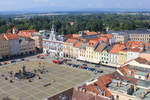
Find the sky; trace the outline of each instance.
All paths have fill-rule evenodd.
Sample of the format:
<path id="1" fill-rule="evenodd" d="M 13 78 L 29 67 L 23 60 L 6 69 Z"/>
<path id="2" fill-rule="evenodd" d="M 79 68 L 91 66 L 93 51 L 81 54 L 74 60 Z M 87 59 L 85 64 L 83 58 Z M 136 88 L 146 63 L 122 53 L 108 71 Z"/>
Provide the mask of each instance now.
<path id="1" fill-rule="evenodd" d="M 58 10 L 67 10 L 76 9 L 93 8 L 131 8 L 150 9 L 149 3 L 150 5 L 150 0 L 0 0 L 0 11 L 13 11 L 17 10 L 30 9 L 34 10 L 50 8 L 53 10 L 56 8 L 61 8 Z"/>

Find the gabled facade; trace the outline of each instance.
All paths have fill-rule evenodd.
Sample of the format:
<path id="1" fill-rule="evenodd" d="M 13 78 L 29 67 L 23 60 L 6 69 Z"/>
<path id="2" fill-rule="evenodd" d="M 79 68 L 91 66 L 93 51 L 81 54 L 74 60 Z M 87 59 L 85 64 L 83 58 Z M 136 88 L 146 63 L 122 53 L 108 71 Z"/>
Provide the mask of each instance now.
<path id="1" fill-rule="evenodd" d="M 3 35 L 0 35 L 0 59 L 2 59 L 2 58 L 7 56 L 10 55 L 9 52 L 10 54 L 9 49 L 9 42 L 5 39 Z"/>
<path id="2" fill-rule="evenodd" d="M 33 39 L 29 38 L 21 37 L 19 40 L 19 54 L 22 55 L 34 53 L 36 50 L 35 45 L 35 41 Z"/>
<path id="3" fill-rule="evenodd" d="M 73 52 L 74 50 L 74 45 L 77 41 L 77 39 L 69 39 L 65 41 L 64 44 L 64 49 L 63 50 L 65 58 L 66 57 L 73 58 L 74 56 Z"/>
<path id="4" fill-rule="evenodd" d="M 80 51 L 79 50 L 81 49 L 79 49 L 82 43 L 80 42 L 76 42 L 73 47 L 73 58 L 76 59 L 77 59 Z"/>
<path id="5" fill-rule="evenodd" d="M 87 45 L 86 48 L 86 61 L 94 63 L 97 62 L 95 60 L 97 56 L 98 55 L 94 53 L 97 53 L 95 52 L 95 48 L 97 47 L 99 41 L 95 40 L 90 40 Z"/>
<path id="6" fill-rule="evenodd" d="M 110 55 L 107 50 L 103 50 L 105 51 L 102 51 L 101 56 L 100 63 L 105 65 L 109 64 L 110 56 Z"/>
<path id="7" fill-rule="evenodd" d="M 87 44 L 86 43 L 82 43 L 79 49 L 78 57 L 77 60 L 86 61 L 86 46 Z"/>
<path id="8" fill-rule="evenodd" d="M 9 51 L 10 55 L 13 55 L 11 56 L 19 54 L 20 49 L 19 48 L 19 36 L 16 34 L 4 34 L 5 39 L 8 41 L 9 47 Z"/>

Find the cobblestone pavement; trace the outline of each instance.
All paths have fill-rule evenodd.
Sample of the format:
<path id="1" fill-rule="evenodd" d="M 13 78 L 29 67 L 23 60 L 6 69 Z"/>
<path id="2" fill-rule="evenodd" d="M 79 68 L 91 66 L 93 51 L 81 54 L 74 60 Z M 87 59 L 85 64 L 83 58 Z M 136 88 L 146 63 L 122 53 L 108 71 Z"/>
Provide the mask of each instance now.
<path id="1" fill-rule="evenodd" d="M 2 100 L 3 97 L 9 97 L 13 99 L 11 100 L 42 100 L 47 97 L 52 96 L 65 90 L 73 87 L 79 84 L 91 79 L 92 75 L 90 72 L 78 69 L 67 67 L 62 65 L 58 65 L 46 62 L 39 60 L 35 60 L 31 61 L 27 61 L 21 62 L 15 64 L 11 64 L 3 66 L 0 67 L 0 100 Z M 25 64 L 27 71 L 33 71 L 34 69 L 38 69 L 40 66 L 39 67 L 39 62 L 42 64 L 40 65 L 45 67 L 48 72 L 45 74 L 40 74 L 40 75 L 42 79 L 39 79 L 36 77 L 32 79 L 32 82 L 29 82 L 29 80 L 18 80 L 13 78 L 9 76 L 9 71 L 18 72 L 18 70 L 22 68 L 23 64 L 24 66 Z M 49 86 L 45 87 L 43 86 L 48 84 L 49 84 L 50 84 Z M 12 80 L 15 82 L 11 83 L 10 84 L 10 80 Z M 5 80 L 5 78 L 6 77 L 9 79 Z"/>

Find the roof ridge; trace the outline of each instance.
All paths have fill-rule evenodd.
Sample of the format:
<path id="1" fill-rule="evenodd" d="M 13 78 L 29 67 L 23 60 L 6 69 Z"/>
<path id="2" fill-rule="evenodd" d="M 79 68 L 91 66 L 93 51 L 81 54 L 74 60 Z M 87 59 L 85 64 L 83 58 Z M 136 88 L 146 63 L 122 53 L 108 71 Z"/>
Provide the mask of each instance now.
<path id="1" fill-rule="evenodd" d="M 4 34 L 4 38 L 7 40 L 9 40 L 7 36 L 5 35 L 7 34 Z"/>

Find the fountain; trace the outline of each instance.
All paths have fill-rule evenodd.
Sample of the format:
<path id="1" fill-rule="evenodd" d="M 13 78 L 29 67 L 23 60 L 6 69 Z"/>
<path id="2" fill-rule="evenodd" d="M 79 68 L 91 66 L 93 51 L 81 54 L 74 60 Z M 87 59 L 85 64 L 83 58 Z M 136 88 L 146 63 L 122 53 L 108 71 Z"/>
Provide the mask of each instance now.
<path id="1" fill-rule="evenodd" d="M 20 69 L 18 73 L 15 73 L 15 77 L 19 79 L 29 79 L 35 77 L 36 74 L 32 73 L 33 72 L 28 72 L 27 73 L 26 68 L 27 67 L 23 66 L 21 71 Z"/>

